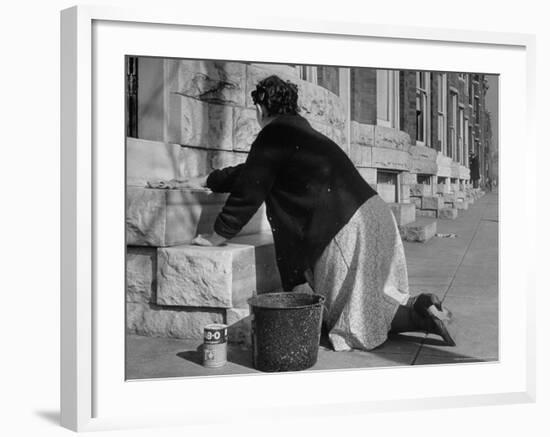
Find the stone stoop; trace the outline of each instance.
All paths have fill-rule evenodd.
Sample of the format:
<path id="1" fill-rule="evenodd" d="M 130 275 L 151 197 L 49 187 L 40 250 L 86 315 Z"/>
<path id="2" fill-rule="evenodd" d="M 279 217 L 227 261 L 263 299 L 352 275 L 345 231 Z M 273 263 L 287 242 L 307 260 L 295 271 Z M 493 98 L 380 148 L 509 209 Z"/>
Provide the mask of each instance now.
<path id="1" fill-rule="evenodd" d="M 389 206 L 396 220 L 398 226 L 406 225 L 415 221 L 415 217 L 416 205 L 412 203 L 388 203 Z"/>
<path id="2" fill-rule="evenodd" d="M 213 193 L 207 190 L 170 190 L 128 186 L 126 198 L 126 244 L 133 246 L 143 246 L 166 247 L 190 243 L 198 233 L 210 233 L 216 218 L 224 205 L 227 194 Z M 270 227 L 265 214 L 265 206 L 263 205 L 242 230 L 239 235 L 247 235 L 270 231 Z"/>
<path id="3" fill-rule="evenodd" d="M 249 317 L 248 298 L 256 294 L 280 290 L 281 287 L 271 232 L 234 238 L 227 245 L 216 247 L 205 247 L 182 245 L 166 248 L 157 248 L 129 246 L 127 252 L 127 331 L 139 335 L 193 339 L 202 338 L 204 325 L 211 323 L 225 323 L 229 325 L 230 341 L 248 345 Z"/>
<path id="4" fill-rule="evenodd" d="M 437 231 L 437 221 L 433 219 L 429 218 L 417 218 L 417 220 L 413 222 L 403 226 L 399 227 L 402 239 L 406 241 L 415 242 L 421 242 L 423 243 L 429 241 L 433 237 L 434 237 Z"/>
<path id="5" fill-rule="evenodd" d="M 453 207 L 444 207 L 438 211 L 438 218 L 440 219 L 455 220 L 458 216 L 458 209 Z"/>

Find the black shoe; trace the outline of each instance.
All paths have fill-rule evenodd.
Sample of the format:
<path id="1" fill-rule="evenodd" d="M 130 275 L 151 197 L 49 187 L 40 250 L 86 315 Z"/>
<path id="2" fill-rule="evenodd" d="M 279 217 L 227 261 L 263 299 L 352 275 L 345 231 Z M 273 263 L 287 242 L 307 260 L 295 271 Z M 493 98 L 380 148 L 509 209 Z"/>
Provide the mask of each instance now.
<path id="1" fill-rule="evenodd" d="M 441 301 L 436 295 L 423 293 L 415 297 L 412 303 L 413 315 L 413 319 L 418 328 L 427 332 L 441 336 L 448 346 L 457 346 L 448 329 L 452 329 L 453 319 L 452 312 L 443 306 Z"/>

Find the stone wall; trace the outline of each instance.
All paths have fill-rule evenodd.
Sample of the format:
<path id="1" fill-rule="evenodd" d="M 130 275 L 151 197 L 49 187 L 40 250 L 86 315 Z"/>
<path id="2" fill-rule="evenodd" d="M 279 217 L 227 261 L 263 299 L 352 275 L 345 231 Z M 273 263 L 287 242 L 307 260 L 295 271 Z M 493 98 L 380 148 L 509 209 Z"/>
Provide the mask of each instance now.
<path id="1" fill-rule="evenodd" d="M 273 74 L 297 84 L 299 91 L 299 106 L 301 113 L 315 128 L 329 137 L 342 147 L 347 146 L 347 119 L 346 108 L 339 96 L 323 87 L 300 79 L 296 68 L 292 66 L 201 60 L 184 60 L 140 58 L 140 66 L 143 62 L 146 68 L 140 69 L 139 82 L 140 96 L 138 100 L 139 112 L 139 138 L 166 144 L 167 150 L 157 150 L 163 157 L 151 159 L 151 172 L 155 173 L 154 159 L 162 160 L 168 153 L 178 173 L 184 177 L 243 162 L 259 130 L 254 107 L 250 94 L 259 81 Z M 129 183 L 140 185 L 148 176 L 144 171 L 137 176 L 133 174 L 129 178 Z M 142 160 L 137 155 L 152 157 L 155 153 L 142 148 L 132 152 L 137 160 Z M 134 141 L 128 147 L 138 149 Z M 334 77 L 329 82 L 334 83 Z M 175 149 L 176 144 L 180 150 Z"/>

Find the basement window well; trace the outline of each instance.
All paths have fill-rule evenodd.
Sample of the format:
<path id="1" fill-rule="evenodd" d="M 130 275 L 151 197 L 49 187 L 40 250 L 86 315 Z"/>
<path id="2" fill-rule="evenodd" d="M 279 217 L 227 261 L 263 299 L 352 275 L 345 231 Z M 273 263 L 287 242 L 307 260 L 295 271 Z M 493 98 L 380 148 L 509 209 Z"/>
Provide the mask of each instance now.
<path id="1" fill-rule="evenodd" d="M 399 201 L 398 196 L 398 172 L 381 171 L 377 171 L 377 190 L 379 195 L 385 202 L 390 203 L 394 203 Z"/>

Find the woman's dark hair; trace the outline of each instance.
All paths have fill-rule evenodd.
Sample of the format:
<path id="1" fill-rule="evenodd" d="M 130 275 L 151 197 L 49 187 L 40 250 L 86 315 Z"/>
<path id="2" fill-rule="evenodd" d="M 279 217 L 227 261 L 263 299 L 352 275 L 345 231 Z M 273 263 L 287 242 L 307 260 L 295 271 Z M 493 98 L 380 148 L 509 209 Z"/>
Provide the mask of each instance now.
<path id="1" fill-rule="evenodd" d="M 298 103 L 298 86 L 289 81 L 285 81 L 274 74 L 264 79 L 258 83 L 255 90 L 251 94 L 254 104 L 259 104 L 265 106 L 269 116 L 286 114 L 295 115 L 299 112 Z"/>

